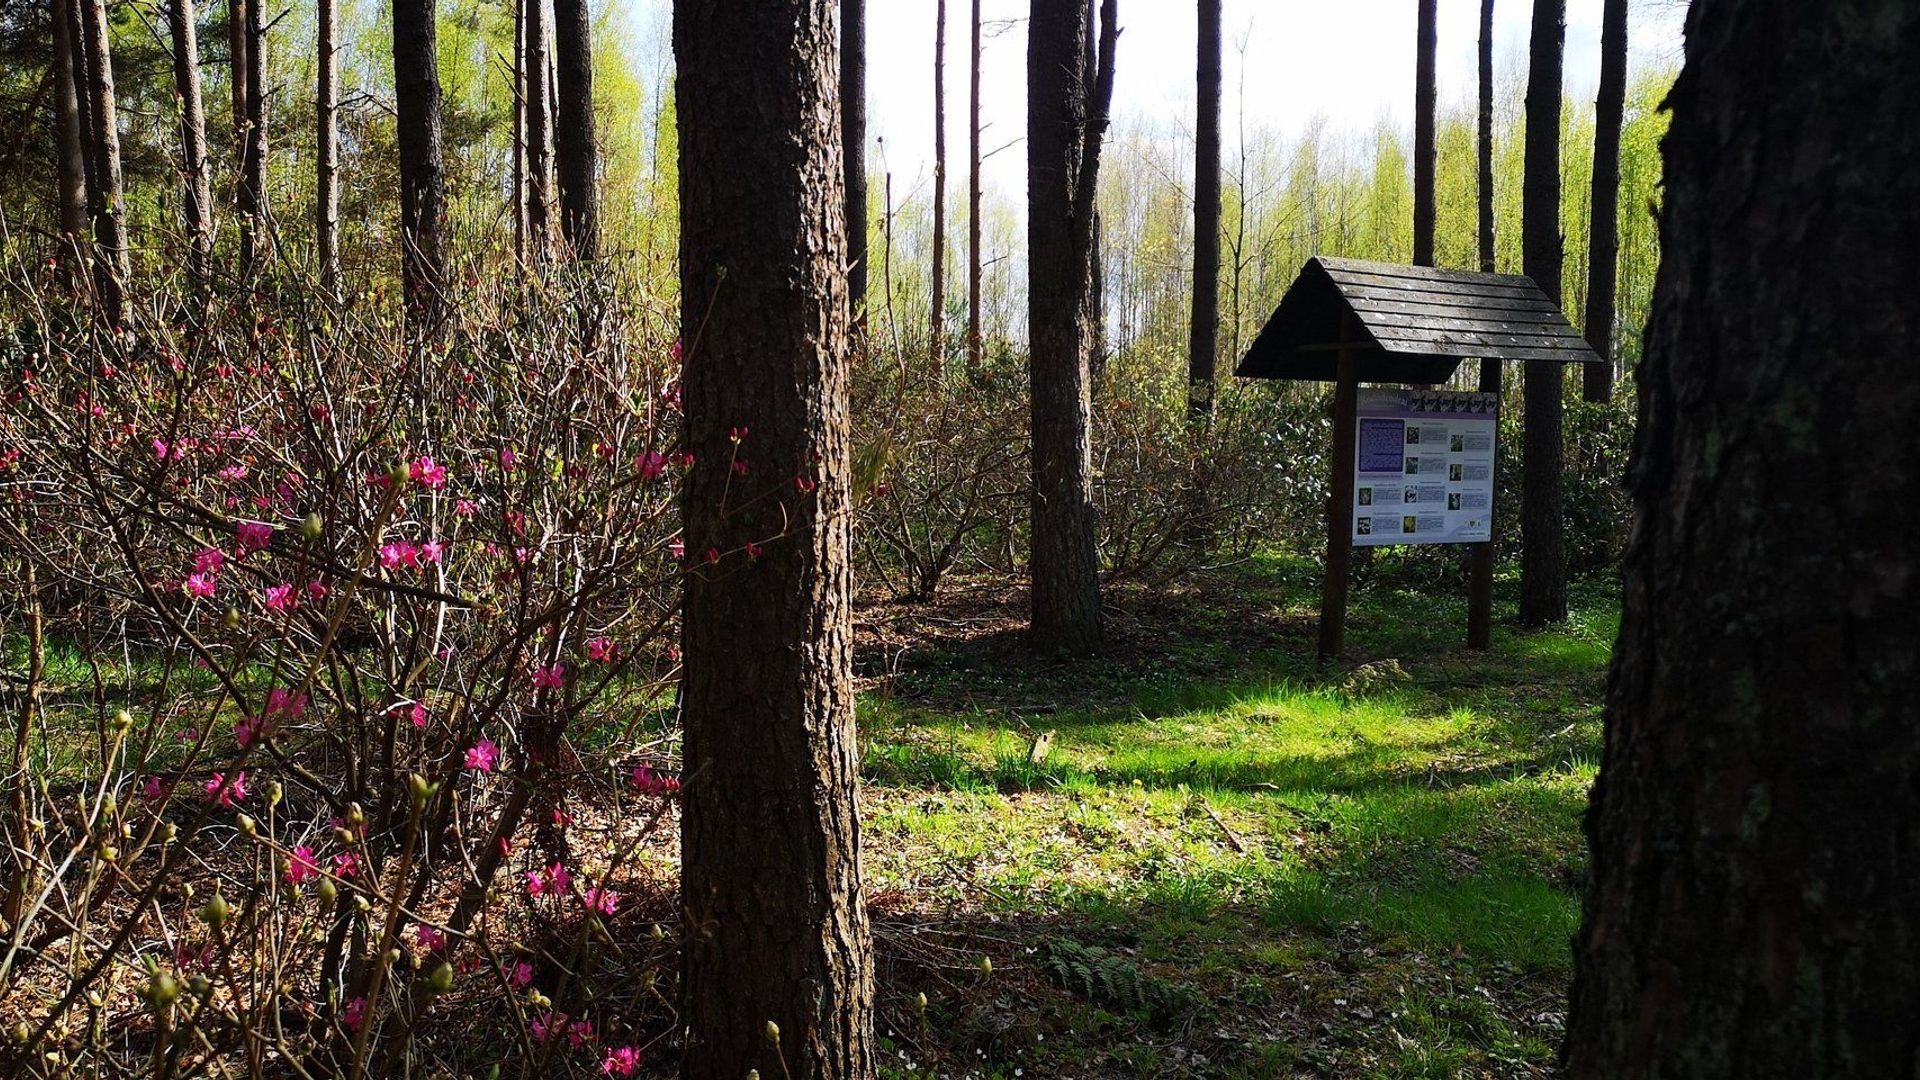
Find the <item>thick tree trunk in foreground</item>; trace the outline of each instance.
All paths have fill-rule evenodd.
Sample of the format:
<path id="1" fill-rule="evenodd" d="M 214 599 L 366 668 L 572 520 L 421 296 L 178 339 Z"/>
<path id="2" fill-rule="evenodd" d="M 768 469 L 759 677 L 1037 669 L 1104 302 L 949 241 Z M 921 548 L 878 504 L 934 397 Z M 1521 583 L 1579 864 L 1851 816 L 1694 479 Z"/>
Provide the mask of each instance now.
<path id="1" fill-rule="evenodd" d="M 1563 364 L 1533 360 L 1525 364 L 1521 529 L 1522 539 L 1519 620 L 1523 625 L 1538 626 L 1565 620 L 1567 611 L 1564 504 Z M 1554 301 L 1561 302 L 1563 239 L 1560 229 L 1560 129 L 1566 0 L 1535 0 L 1526 108 L 1522 238 L 1524 271 Z"/>
<path id="2" fill-rule="evenodd" d="M 523 65 L 526 94 L 526 139 L 525 158 L 527 174 L 526 212 L 529 255 L 535 264 L 543 266 L 551 259 L 554 244 L 553 199 L 553 133 L 552 84 L 548 78 L 549 57 L 546 0 L 524 0 Z"/>
<path id="3" fill-rule="evenodd" d="M 682 1021 L 690 1034 L 681 1074 L 691 1080 L 792 1077 L 796 1080 L 864 1080 L 874 1072 L 871 947 L 861 882 L 850 624 L 849 308 L 833 0 L 764 0 L 753 5 L 681 0 L 674 13 L 681 190 L 681 252 L 687 446 L 696 458 L 685 492 L 685 542 L 691 561 L 683 608 L 685 764 L 682 883 L 687 925 Z"/>
<path id="4" fill-rule="evenodd" d="M 970 25 L 969 172 L 968 301 L 968 375 L 973 378 L 982 370 L 984 348 L 981 333 L 982 243 L 981 205 L 982 199 L 981 100 L 982 23 L 981 0 L 972 0 Z"/>
<path id="5" fill-rule="evenodd" d="M 848 279 L 856 333 L 864 333 L 867 321 L 868 272 L 868 186 L 865 157 L 867 130 L 866 81 L 866 35 L 865 0 L 840 0 L 841 32 L 838 89 L 842 128 L 844 175 L 844 219 L 848 242 Z"/>
<path id="6" fill-rule="evenodd" d="M 576 259 L 589 260 L 599 257 L 600 201 L 598 185 L 599 153 L 594 115 L 591 16 L 588 0 L 553 0 L 558 93 L 557 101 L 556 154 L 562 233 Z"/>
<path id="7" fill-rule="evenodd" d="M 180 112 L 179 127 L 183 189 L 183 220 L 187 235 L 190 273 L 197 283 L 203 283 L 210 272 L 213 235 L 208 157 L 198 52 L 197 15 L 193 0 L 171 0 L 167 7 L 172 50 L 175 87 Z"/>
<path id="8" fill-rule="evenodd" d="M 1189 344 L 1188 415 L 1190 423 L 1203 427 L 1211 422 L 1215 412 L 1219 319 L 1221 191 L 1221 156 L 1222 19 L 1221 0 L 1198 0 L 1198 22 L 1196 78 L 1197 101 L 1194 233 L 1194 277 Z"/>
<path id="9" fill-rule="evenodd" d="M 1413 152 L 1414 158 L 1413 263 L 1420 266 L 1435 266 L 1436 198 L 1436 130 L 1437 88 L 1436 81 L 1438 0 L 1419 0 L 1417 15 L 1416 102 Z"/>
<path id="10" fill-rule="evenodd" d="M 1089 65 L 1089 10 L 1084 0 L 1031 0 L 1028 61 L 1029 297 L 1032 466 L 1031 553 L 1032 643 L 1041 650 L 1087 654 L 1099 650 L 1102 634 L 1091 465 L 1091 362 L 1097 334 L 1091 300 L 1094 274 L 1094 194 L 1111 85 L 1111 63 L 1115 3 L 1106 0 L 1099 59 Z"/>
<path id="11" fill-rule="evenodd" d="M 1920 401 L 1920 315 L 1912 302 L 1920 255 L 1920 8 L 1903 0 L 1722 0 L 1693 7 L 1685 69 L 1669 100 L 1662 257 L 1639 383 L 1640 419 L 1631 477 L 1637 520 L 1625 560 L 1625 609 L 1608 692 L 1604 756 L 1586 825 L 1593 858 L 1564 1052 L 1568 1076 L 1580 1079 L 1910 1078 L 1920 1074 L 1920 827 L 1920 546 L 1920 474 L 1910 436 Z"/>
<path id="12" fill-rule="evenodd" d="M 437 71 L 436 0 L 395 0 L 393 7 L 393 41 L 400 171 L 403 286 L 410 329 L 417 333 L 435 327 L 442 312 L 447 259 L 446 214 L 446 177 L 442 120 L 442 93 Z"/>
<path id="13" fill-rule="evenodd" d="M 88 74 L 88 98 L 93 129 L 89 136 L 96 184 L 89 187 L 90 209 L 94 227 L 94 283 L 105 318 L 114 325 L 122 320 L 125 289 L 129 268 L 116 97 L 105 0 L 77 0 L 81 9 Z"/>
<path id="14" fill-rule="evenodd" d="M 943 373 L 946 343 L 944 318 L 946 298 L 946 161 L 945 109 L 946 0 L 936 0 L 936 19 L 934 73 L 935 91 L 935 153 L 933 205 L 933 252 L 931 278 L 930 351 L 935 376 Z"/>
<path id="15" fill-rule="evenodd" d="M 55 141 L 57 149 L 57 200 L 61 236 L 63 241 L 62 263 L 68 266 L 85 251 L 87 197 L 86 135 L 82 120 L 81 98 L 84 90 L 75 65 L 75 20 L 71 0 L 54 0 L 52 13 L 54 46 L 53 60 Z"/>
<path id="16" fill-rule="evenodd" d="M 323 291 L 334 298 L 339 295 L 340 264 L 338 246 L 339 194 L 338 171 L 339 147 L 339 0 L 318 0 L 319 16 L 317 39 L 316 120 L 316 202 L 315 212 L 316 252 Z"/>
<path id="17" fill-rule="evenodd" d="M 1612 397 L 1614 372 L 1613 339 L 1617 277 L 1620 156 L 1628 49 L 1628 0 L 1605 0 L 1603 12 L 1602 59 L 1596 105 L 1590 226 L 1588 292 L 1583 334 L 1604 362 L 1585 366 L 1582 394 L 1588 402 L 1604 402 Z"/>

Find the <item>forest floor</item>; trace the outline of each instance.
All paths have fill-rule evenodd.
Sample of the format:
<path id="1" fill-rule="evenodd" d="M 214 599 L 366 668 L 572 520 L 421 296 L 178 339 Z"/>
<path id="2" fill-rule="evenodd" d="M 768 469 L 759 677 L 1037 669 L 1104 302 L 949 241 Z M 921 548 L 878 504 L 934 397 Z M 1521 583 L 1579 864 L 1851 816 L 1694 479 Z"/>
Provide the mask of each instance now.
<path id="1" fill-rule="evenodd" d="M 1491 653 L 1465 651 L 1461 589 L 1366 587 L 1355 593 L 1347 664 L 1322 672 L 1312 662 L 1317 575 L 1301 563 L 1259 561 L 1161 589 L 1112 589 L 1110 655 L 1094 662 L 1036 661 L 1020 646 L 1021 597 L 999 581 L 959 582 L 931 607 L 873 603 L 861 611 L 866 866 L 881 960 L 881 1003 L 888 1076 L 1065 1077 L 1524 1077 L 1549 1075 L 1561 1028 L 1585 852 L 1579 824 L 1598 759 L 1602 687 L 1618 610 L 1605 582 L 1576 589 L 1574 619 L 1552 632 L 1522 634 L 1500 627 Z"/>

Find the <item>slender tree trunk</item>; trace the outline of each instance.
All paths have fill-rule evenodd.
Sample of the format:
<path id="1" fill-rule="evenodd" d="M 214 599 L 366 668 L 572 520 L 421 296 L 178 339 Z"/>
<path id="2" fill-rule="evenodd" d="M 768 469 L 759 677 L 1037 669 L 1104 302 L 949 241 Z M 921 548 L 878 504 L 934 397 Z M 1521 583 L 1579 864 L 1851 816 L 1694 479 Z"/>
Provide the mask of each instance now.
<path id="1" fill-rule="evenodd" d="M 599 256 L 600 202 L 598 186 L 599 154 L 594 116 L 591 16 L 588 0 L 553 0 L 555 29 L 558 96 L 556 137 L 562 232 L 576 259 L 591 260 Z"/>
<path id="2" fill-rule="evenodd" d="M 682 827 L 682 888 L 688 924 L 682 1018 L 689 1042 L 680 1073 L 691 1080 L 739 1080 L 750 1072 L 799 1080 L 867 1080 L 874 1072 L 871 945 L 861 881 L 850 623 L 849 303 L 833 3 L 829 0 L 763 0 L 753 5 L 682 1 L 674 10 L 681 201 L 681 257 L 687 446 L 696 459 L 685 492 L 685 543 L 699 565 L 685 580 L 682 695 L 687 779 Z"/>
<path id="3" fill-rule="evenodd" d="M 514 0 L 514 43 L 512 61 L 513 103 L 512 198 L 516 262 L 524 264 L 526 257 L 527 222 L 526 133 L 527 124 L 525 62 L 526 52 L 525 38 L 526 0 Z"/>
<path id="4" fill-rule="evenodd" d="M 79 0 L 84 25 L 88 75 L 88 94 L 92 124 L 91 148 L 98 185 L 89 188 L 95 240 L 94 281 L 104 316 L 110 324 L 119 325 L 123 316 L 125 284 L 129 276 L 129 267 L 117 112 L 106 0 Z"/>
<path id="5" fill-rule="evenodd" d="M 197 284 L 204 284 L 210 272 L 213 235 L 207 149 L 197 35 L 197 18 L 193 0 L 172 0 L 167 7 L 173 55 L 175 91 L 178 98 L 184 221 L 187 233 L 189 271 Z"/>
<path id="6" fill-rule="evenodd" d="M 1523 625 L 1537 626 L 1563 621 L 1567 613 L 1564 504 L 1563 365 L 1542 361 L 1526 362 L 1524 393 L 1521 592 L 1518 618 Z M 1526 111 L 1523 223 L 1524 270 L 1551 299 L 1560 302 L 1562 295 L 1563 238 L 1560 229 L 1560 129 L 1566 0 L 1535 0 Z"/>
<path id="7" fill-rule="evenodd" d="M 233 138 L 233 159 L 237 166 L 234 177 L 234 201 L 240 236 L 240 262 L 243 275 L 249 273 L 255 261 L 256 235 L 259 225 L 259 195 L 249 184 L 248 152 L 250 143 L 247 118 L 251 115 L 248 54 L 250 50 L 250 0 L 227 0 L 229 61 L 230 114 Z"/>
<path id="8" fill-rule="evenodd" d="M 930 351 L 934 374 L 938 378 L 943 374 L 946 348 L 945 328 L 946 280 L 946 185 L 947 168 L 945 122 L 946 0 L 936 0 L 934 78 L 935 118 L 935 152 L 933 210 L 933 262 L 931 274 Z"/>
<path id="9" fill-rule="evenodd" d="M 447 264 L 446 211 L 446 183 L 442 118 L 442 93 L 437 71 L 436 0 L 393 0 L 393 42 L 399 151 L 403 286 L 409 328 L 416 337 L 437 327 L 443 311 Z"/>
<path id="10" fill-rule="evenodd" d="M 10 932 L 17 927 L 36 878 L 36 845 L 30 801 L 33 784 L 30 755 L 31 737 L 36 726 L 44 685 L 45 653 L 43 611 L 34 563 L 22 558 L 22 612 L 24 621 L 27 670 L 25 684 L 21 688 L 15 740 L 10 763 L 9 816 L 13 834 L 9 846 L 14 866 L 11 878 L 0 892 L 0 923 Z"/>
<path id="11" fill-rule="evenodd" d="M 316 152 L 316 202 L 315 219 L 317 254 L 323 291 L 332 297 L 339 297 L 340 260 L 338 246 L 339 191 L 338 174 L 339 133 L 338 126 L 339 90 L 339 0 L 318 0 L 319 18 L 317 39 Z"/>
<path id="12" fill-rule="evenodd" d="M 1417 19 L 1416 100 L 1413 153 L 1414 159 L 1413 264 L 1421 266 L 1435 266 L 1436 196 L 1436 122 L 1437 100 L 1436 75 L 1438 0 L 1419 0 Z"/>
<path id="13" fill-rule="evenodd" d="M 1494 28 L 1495 0 L 1481 0 L 1478 51 L 1478 120 L 1477 143 L 1478 250 L 1480 271 L 1491 273 L 1497 270 L 1495 239 L 1494 195 L 1495 191 L 1494 156 Z"/>
<path id="14" fill-rule="evenodd" d="M 1618 230 L 1618 195 L 1620 183 L 1620 155 L 1628 45 L 1628 0 L 1606 0 L 1603 10 L 1602 59 L 1596 108 L 1591 201 L 1587 306 L 1584 334 L 1603 362 L 1585 366 L 1583 391 L 1586 401 L 1601 402 L 1611 399 L 1614 373 L 1613 340 L 1617 276 Z"/>
<path id="15" fill-rule="evenodd" d="M 527 91 L 526 108 L 526 160 L 528 187 L 526 207 L 528 242 L 531 257 L 536 265 L 545 265 L 553 253 L 554 231 L 553 227 L 552 106 L 550 92 L 546 0 L 525 0 L 524 51 L 524 72 Z"/>
<path id="16" fill-rule="evenodd" d="M 982 27 L 981 0 L 972 0 L 970 27 L 969 165 L 968 288 L 968 375 L 975 378 L 983 367 L 983 344 L 981 326 L 982 246 L 981 64 L 982 58 Z"/>
<path id="17" fill-rule="evenodd" d="M 267 182 L 268 129 L 267 124 L 267 13 L 265 0 L 252 0 L 247 7 L 248 27 L 246 60 L 248 71 L 248 107 L 245 152 L 246 185 L 251 195 L 255 225 L 253 233 L 254 249 L 248 262 L 248 273 L 256 272 L 273 254 L 273 242 L 268 219 L 269 196 Z"/>
<path id="18" fill-rule="evenodd" d="M 1198 49 L 1196 78 L 1197 100 L 1194 233 L 1195 262 L 1189 346 L 1188 415 L 1190 423 L 1203 428 L 1211 424 L 1215 410 L 1219 321 L 1221 201 L 1222 0 L 1198 0 Z"/>
<path id="19" fill-rule="evenodd" d="M 1088 68 L 1089 14 L 1085 0 L 1031 0 L 1028 67 L 1029 295 L 1032 461 L 1031 545 L 1032 637 L 1036 649 L 1083 654 L 1098 651 L 1102 636 L 1091 461 L 1091 362 L 1096 333 L 1092 311 L 1094 206 L 1100 152 L 1110 97 L 1114 1 L 1105 0 L 1098 71 Z"/>
<path id="20" fill-rule="evenodd" d="M 84 258 L 88 199 L 86 156 L 86 139 L 82 122 L 82 80 L 77 78 L 75 64 L 76 43 L 73 28 L 72 0 L 54 0 L 52 13 L 54 42 L 53 62 L 55 139 L 58 153 L 57 194 L 63 265 L 72 267 L 78 259 Z M 78 271 L 69 275 L 76 284 Z"/>
<path id="21" fill-rule="evenodd" d="M 1625 605 L 1607 696 L 1605 748 L 1586 826 L 1592 859 L 1563 1056 L 1573 1080 L 1910 1078 L 1920 1066 L 1920 932 L 1920 697 L 1920 576 L 1913 536 L 1920 529 L 1919 474 L 1910 438 L 1920 390 L 1912 365 L 1920 340 L 1912 293 L 1920 263 L 1920 8 L 1904 0 L 1737 0 L 1696 5 L 1688 17 L 1686 66 L 1669 98 L 1661 261 L 1638 383 L 1640 418 L 1630 478 L 1637 518 L 1625 561 Z"/>
<path id="22" fill-rule="evenodd" d="M 838 91 L 842 123 L 843 155 L 845 174 L 845 224 L 848 236 L 848 280 L 852 298 L 855 335 L 866 334 L 868 298 L 868 185 L 865 156 L 867 130 L 866 79 L 866 0 L 840 0 L 840 62 Z"/>

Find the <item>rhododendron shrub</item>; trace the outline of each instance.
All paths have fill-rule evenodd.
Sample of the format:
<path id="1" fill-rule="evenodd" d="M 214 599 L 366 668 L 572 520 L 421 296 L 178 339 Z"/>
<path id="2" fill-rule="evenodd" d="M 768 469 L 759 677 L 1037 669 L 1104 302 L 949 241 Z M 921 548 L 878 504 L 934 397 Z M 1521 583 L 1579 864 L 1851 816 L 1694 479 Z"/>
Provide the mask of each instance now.
<path id="1" fill-rule="evenodd" d="M 518 1058 L 538 1076 L 563 1057 L 584 1073 L 633 1074 L 643 1041 L 602 1003 L 651 979 L 657 957 L 612 961 L 606 924 L 630 911 L 636 847 L 656 828 L 670 833 L 678 787 L 670 742 L 639 719 L 657 713 L 674 666 L 679 412 L 670 311 L 642 301 L 595 301 L 592 321 L 576 307 L 474 283 L 435 338 L 407 343 L 396 318 L 373 307 L 335 309 L 302 292 L 205 303 L 177 294 L 130 298 L 127 326 L 104 332 L 35 281 L 8 284 L 0 362 L 0 548 L 10 611 L 33 616 L 33 666 L 6 809 L 0 1066 L 142 1074 L 400 1076 L 451 996 L 471 995 L 502 1028 L 492 1061 Z M 44 695 L 48 641 L 70 660 L 57 703 Z M 588 804 L 623 826 L 581 843 L 578 809 Z M 534 1023 L 564 1015 L 560 1038 L 539 1038 Z"/>

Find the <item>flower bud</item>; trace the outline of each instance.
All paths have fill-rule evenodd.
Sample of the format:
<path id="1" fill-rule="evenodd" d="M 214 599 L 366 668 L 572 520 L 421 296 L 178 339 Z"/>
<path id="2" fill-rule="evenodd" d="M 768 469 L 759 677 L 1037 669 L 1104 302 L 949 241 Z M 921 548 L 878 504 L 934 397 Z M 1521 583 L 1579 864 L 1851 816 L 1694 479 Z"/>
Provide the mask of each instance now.
<path id="1" fill-rule="evenodd" d="M 437 995 L 446 993 L 451 989 L 453 978 L 453 972 L 449 963 L 443 959 L 428 976 L 427 987 L 430 993 Z"/>
<path id="2" fill-rule="evenodd" d="M 256 821 L 247 814 L 237 814 L 236 821 L 240 832 L 247 836 L 252 837 L 257 835 Z"/>
<path id="3" fill-rule="evenodd" d="M 103 845 L 100 849 L 100 856 L 101 860 L 108 863 L 112 863 L 116 861 L 118 857 L 118 853 L 117 848 L 111 845 Z"/>
<path id="4" fill-rule="evenodd" d="M 284 794 L 283 786 L 278 780 L 270 782 L 265 789 L 268 807 L 275 807 L 282 801 Z"/>
<path id="5" fill-rule="evenodd" d="M 397 948 L 390 948 L 385 955 L 385 963 L 390 966 L 398 962 L 401 957 L 401 951 Z"/>
<path id="6" fill-rule="evenodd" d="M 303 520 L 300 527 L 300 534 L 306 541 L 311 542 L 318 540 L 322 535 L 324 528 L 324 523 L 320 515 L 316 512 L 310 512 Z"/>
<path id="7" fill-rule="evenodd" d="M 25 1021 L 18 1022 L 12 1032 L 12 1037 L 15 1043 L 22 1046 L 26 1045 L 31 1038 L 32 1033 L 30 1027 Z"/>
<path id="8" fill-rule="evenodd" d="M 929 1005 L 929 1000 L 927 996 L 923 991 L 916 995 L 914 1005 L 917 1012 L 924 1013 L 927 1009 Z"/>
<path id="9" fill-rule="evenodd" d="M 656 923 L 651 926 L 650 936 L 655 942 L 664 940 L 665 936 L 663 929 L 659 924 Z"/>
<path id="10" fill-rule="evenodd" d="M 222 620 L 222 626 L 228 630 L 238 629 L 241 622 L 241 614 L 237 606 L 229 606 L 224 613 Z"/>
<path id="11" fill-rule="evenodd" d="M 347 820 L 350 826 L 357 830 L 365 821 L 364 811 L 358 801 L 350 803 L 347 816 Z"/>
<path id="12" fill-rule="evenodd" d="M 993 969 L 992 963 L 990 958 L 986 956 L 982 956 L 979 963 L 979 971 L 984 978 L 992 975 Z"/>
<path id="13" fill-rule="evenodd" d="M 196 973 L 189 978 L 189 988 L 196 997 L 204 999 L 211 992 L 211 982 L 203 973 Z"/>
<path id="14" fill-rule="evenodd" d="M 408 465 L 404 461 L 394 465 L 389 473 L 389 479 L 395 488 L 404 486 L 410 478 L 410 471 Z"/>
<path id="15" fill-rule="evenodd" d="M 163 844 L 170 843 L 177 838 L 178 831 L 177 826 L 173 823 L 169 822 L 163 824 L 159 831 L 159 838 Z"/>
<path id="16" fill-rule="evenodd" d="M 408 779 L 409 792 L 414 806 L 419 807 L 424 806 L 433 793 L 433 788 L 424 777 L 417 773 L 410 773 Z"/>
<path id="17" fill-rule="evenodd" d="M 213 928 L 217 930 L 224 926 L 231 912 L 230 906 L 221 893 L 216 891 L 207 903 L 201 909 L 199 913 L 202 919 Z"/>
<path id="18" fill-rule="evenodd" d="M 325 906 L 332 906 L 338 898 L 338 890 L 331 877 L 322 877 L 316 889 L 318 900 Z"/>
<path id="19" fill-rule="evenodd" d="M 179 983 L 171 973 L 160 971 L 153 975 L 142 994 L 156 1012 L 165 1008 L 178 999 L 181 989 Z"/>
<path id="20" fill-rule="evenodd" d="M 769 1043 L 777 1045 L 780 1041 L 780 1029 L 774 1021 L 770 1020 L 766 1022 L 765 1034 Z"/>
<path id="21" fill-rule="evenodd" d="M 129 728 L 133 722 L 133 718 L 130 712 L 125 709 L 121 709 L 116 712 L 114 719 L 114 725 L 116 730 L 123 731 Z"/>

